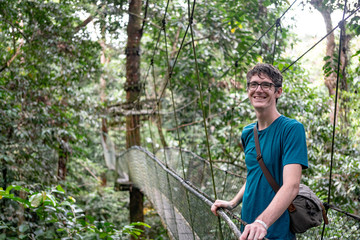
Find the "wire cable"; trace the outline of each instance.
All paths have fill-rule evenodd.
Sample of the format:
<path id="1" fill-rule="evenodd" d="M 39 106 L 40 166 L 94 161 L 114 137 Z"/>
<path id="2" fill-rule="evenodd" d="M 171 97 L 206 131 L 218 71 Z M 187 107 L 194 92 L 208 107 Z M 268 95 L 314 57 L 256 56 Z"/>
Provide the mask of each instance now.
<path id="1" fill-rule="evenodd" d="M 235 62 L 239 62 L 244 56 L 246 56 L 249 51 L 265 36 L 277 23 L 279 19 L 280 19 L 290 10 L 297 0 L 295 0 L 284 12 L 267 30 L 247 49 Z M 233 67 L 229 67 L 222 75 L 220 78 L 223 78 L 232 68 Z"/>
<path id="2" fill-rule="evenodd" d="M 330 204 L 332 179 L 332 173 L 334 158 L 334 150 L 335 140 L 337 112 L 338 96 L 339 85 L 340 73 L 341 54 L 342 46 L 342 42 L 344 41 L 345 27 L 345 17 L 347 0 L 345 0 L 345 4 L 344 5 L 342 21 L 337 25 L 340 26 L 340 36 L 339 45 L 338 56 L 337 75 L 336 86 L 335 99 L 333 127 L 332 136 L 331 150 L 330 171 L 329 176 L 328 191 L 327 202 L 328 206 Z M 324 221 L 321 237 L 322 240 L 323 240 L 326 225 Z M 326 208 L 326 215 L 328 211 L 328 208 Z"/>

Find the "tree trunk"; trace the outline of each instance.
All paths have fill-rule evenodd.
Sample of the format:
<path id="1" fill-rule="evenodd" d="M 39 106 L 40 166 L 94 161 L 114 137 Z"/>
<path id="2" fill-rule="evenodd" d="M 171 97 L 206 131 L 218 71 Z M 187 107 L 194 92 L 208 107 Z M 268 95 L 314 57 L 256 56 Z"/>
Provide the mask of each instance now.
<path id="1" fill-rule="evenodd" d="M 349 63 L 349 55 L 348 57 L 350 46 L 349 48 L 350 42 L 353 36 L 350 34 L 345 34 L 345 28 L 343 33 L 342 40 L 342 45 L 340 57 L 340 63 L 341 63 L 340 67 L 341 77 L 339 85 L 340 89 L 347 92 L 349 90 L 348 87 L 346 69 Z M 347 129 L 347 125 L 349 124 L 349 120 L 347 114 L 349 111 L 349 105 L 348 107 L 349 98 L 346 96 L 340 96 L 341 98 L 340 106 L 341 112 L 340 111 L 341 122 L 344 124 L 343 129 Z"/>
<path id="2" fill-rule="evenodd" d="M 109 58 L 106 57 L 106 45 L 105 32 L 105 28 L 103 25 L 101 33 L 102 34 L 102 38 L 100 41 L 100 45 L 102 49 L 100 61 L 102 65 L 109 63 Z M 100 101 L 103 103 L 107 102 L 106 101 L 106 81 L 103 75 L 101 75 L 100 78 Z M 107 120 L 104 116 L 101 121 L 101 133 L 105 143 L 107 146 L 108 131 Z M 101 174 L 101 186 L 105 187 L 107 183 L 106 173 Z M 105 158 L 105 151 L 104 153 L 104 160 Z"/>
<path id="3" fill-rule="evenodd" d="M 333 32 L 327 36 L 326 54 L 329 58 L 325 64 L 330 63 L 332 68 L 332 72 L 329 76 L 325 76 L 325 84 L 328 89 L 330 96 L 335 95 L 337 76 L 336 72 L 337 64 L 334 64 L 335 44 L 335 38 Z M 352 37 L 353 36 L 345 34 L 345 28 L 341 37 L 342 39 L 342 44 L 340 54 L 340 67 L 339 71 L 340 75 L 340 80 L 339 89 L 341 90 L 348 91 L 348 87 L 346 73 L 346 69 L 348 64 L 348 60 L 349 44 Z M 325 5 L 324 0 L 311 0 L 310 3 L 322 14 L 326 27 L 326 31 L 330 32 L 333 28 L 331 16 L 331 9 Z M 347 116 L 347 104 L 345 103 L 349 100 L 345 98 L 341 98 L 341 107 L 337 106 L 337 107 L 342 123 L 347 124 L 348 121 Z M 334 112 L 332 112 L 330 118 L 331 122 L 334 122 Z"/>
<path id="4" fill-rule="evenodd" d="M 142 35 L 141 25 L 142 21 L 139 17 L 141 14 L 141 8 L 142 4 L 141 0 L 130 0 L 129 7 L 129 12 L 133 13 L 135 14 L 129 14 L 129 20 L 127 28 L 128 38 L 126 52 L 127 57 L 126 60 L 126 82 L 125 86 L 127 103 L 137 109 L 141 109 L 136 102 L 140 96 L 141 87 L 140 78 L 140 43 Z M 144 222 L 143 205 L 143 194 L 137 187 L 133 187 L 130 190 L 130 222 Z M 140 135 L 140 117 L 135 115 L 126 116 L 126 147 L 129 148 L 136 145 L 141 146 Z M 136 239 L 133 236 L 132 239 Z"/>
<path id="5" fill-rule="evenodd" d="M 58 152 L 59 156 L 58 163 L 58 179 L 62 180 L 63 182 L 66 178 L 67 172 L 66 166 L 70 155 L 70 153 L 66 145 L 68 144 L 68 140 L 65 138 L 64 138 L 61 140 L 63 141 L 58 144 L 60 145 L 59 148 Z"/>
<path id="6" fill-rule="evenodd" d="M 331 10 L 324 5 L 324 1 L 322 0 L 311 0 L 310 3 L 322 14 L 326 27 L 326 33 L 330 32 L 333 28 L 331 16 Z M 333 32 L 327 36 L 326 52 L 326 56 L 330 57 L 327 59 L 325 64 L 327 64 L 329 61 L 331 65 L 334 61 L 335 41 L 334 33 Z M 335 95 L 336 81 L 336 77 L 337 79 L 336 73 L 332 72 L 329 76 L 325 76 L 324 80 L 325 84 L 328 89 L 329 93 L 330 96 Z"/>

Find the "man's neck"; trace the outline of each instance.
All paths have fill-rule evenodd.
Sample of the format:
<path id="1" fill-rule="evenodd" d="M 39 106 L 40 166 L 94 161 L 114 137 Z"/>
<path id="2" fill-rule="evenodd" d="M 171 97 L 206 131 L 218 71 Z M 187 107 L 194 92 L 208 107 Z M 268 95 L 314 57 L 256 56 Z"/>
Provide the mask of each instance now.
<path id="1" fill-rule="evenodd" d="M 281 115 L 276 109 L 275 111 L 267 112 L 256 111 L 256 114 L 258 122 L 258 130 L 263 130 L 270 126 L 277 118 L 281 116 Z"/>

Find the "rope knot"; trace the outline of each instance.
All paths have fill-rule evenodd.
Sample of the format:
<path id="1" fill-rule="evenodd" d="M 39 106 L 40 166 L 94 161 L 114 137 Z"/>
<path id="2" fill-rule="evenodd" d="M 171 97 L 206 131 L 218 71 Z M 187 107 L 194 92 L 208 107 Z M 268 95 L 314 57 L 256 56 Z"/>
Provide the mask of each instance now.
<path id="1" fill-rule="evenodd" d="M 326 210 L 327 211 L 330 207 L 328 203 L 326 202 L 324 202 L 323 205 Z"/>
<path id="2" fill-rule="evenodd" d="M 281 20 L 279 17 L 276 21 L 276 27 L 279 28 L 280 28 L 280 32 L 282 32 L 281 24 Z"/>
<path id="3" fill-rule="evenodd" d="M 192 25 L 193 23 L 193 16 L 191 16 L 189 20 L 189 24 Z"/>
<path id="4" fill-rule="evenodd" d="M 276 21 L 276 27 L 280 27 L 281 25 L 281 21 L 279 17 Z"/>
<path id="5" fill-rule="evenodd" d="M 345 22 L 346 21 L 342 20 L 338 23 L 339 28 L 343 30 L 344 30 L 345 26 Z"/>

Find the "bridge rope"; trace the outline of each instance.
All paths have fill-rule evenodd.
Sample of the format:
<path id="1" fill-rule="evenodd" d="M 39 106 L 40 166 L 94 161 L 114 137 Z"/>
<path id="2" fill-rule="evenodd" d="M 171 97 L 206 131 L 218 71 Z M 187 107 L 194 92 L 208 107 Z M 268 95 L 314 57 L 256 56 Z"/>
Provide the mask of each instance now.
<path id="1" fill-rule="evenodd" d="M 160 41 L 162 30 L 164 32 L 165 40 L 166 42 L 166 30 L 165 26 L 166 22 L 166 17 L 170 1 L 171 0 L 168 0 L 166 6 L 165 12 L 163 16 L 162 24 L 162 28 L 159 32 L 156 44 L 156 46 L 153 53 L 147 74 L 145 79 L 145 83 L 149 73 L 150 69 L 152 70 L 153 80 L 153 85 L 155 94 L 157 114 L 156 113 L 157 118 L 157 122 L 158 120 L 161 127 L 160 107 L 160 103 L 161 95 L 158 99 L 157 88 L 155 79 L 154 62 L 154 56 L 156 56 L 156 51 L 158 50 L 158 46 Z M 170 199 L 172 199 L 173 198 L 172 189 L 168 172 L 166 172 L 166 179 L 167 183 L 166 185 L 168 189 Z M 176 225 L 177 225 L 177 219 L 175 215 L 175 211 L 174 208 L 171 212 L 172 218 L 173 218 Z M 151 138 L 152 138 L 152 147 L 154 142 L 151 129 L 150 124 L 148 124 Z M 167 157 L 164 151 L 164 156 L 165 164 L 166 168 L 168 165 Z M 179 235 L 178 230 L 177 228 L 173 228 L 174 234 L 178 236 Z M 188 194 L 187 193 L 187 198 L 189 211 L 191 211 Z M 193 229 L 192 227 L 193 238 L 195 238 L 195 234 Z M 164 146 L 164 141 L 161 141 L 162 144 L 164 149 L 167 146 Z M 148 0 L 147 2 L 145 12 L 147 11 L 148 4 Z M 153 146 L 153 152 L 155 155 L 155 150 Z M 169 62 L 167 60 L 168 66 L 168 70 L 169 68 Z M 161 199 L 161 203 L 163 206 L 162 197 Z M 146 93 L 145 88 L 143 88 L 145 93 Z M 155 174 L 158 174 L 157 170 Z M 166 88 L 166 84 L 164 88 L 165 89 Z"/>
<path id="2" fill-rule="evenodd" d="M 173 66 L 171 67 L 169 62 L 169 58 L 167 46 L 167 36 L 166 32 L 165 15 L 163 21 L 163 26 L 165 45 L 166 58 L 168 69 L 169 75 L 168 79 L 170 92 L 171 94 L 171 99 L 174 113 L 175 123 L 177 127 L 178 125 L 178 121 L 174 96 L 172 84 L 172 76 Z M 193 220 L 191 206 L 189 197 L 189 193 L 190 192 L 186 191 L 186 199 L 188 206 L 188 210 L 190 214 L 190 219 L 191 229 L 193 233 L 193 239 L 195 240 L 195 236 Z M 180 151 L 180 161 L 181 159 L 183 177 L 185 180 L 185 172 L 184 161 L 182 153 L 182 140 L 180 136 L 180 132 L 178 128 L 177 129 L 177 135 L 179 143 Z M 186 32 L 183 39 L 185 39 L 187 32 Z M 169 0 L 168 0 L 168 4 L 169 4 Z"/>
<path id="3" fill-rule="evenodd" d="M 340 26 L 340 36 L 338 54 L 337 74 L 336 87 L 335 95 L 334 112 L 333 129 L 332 134 L 331 151 L 330 170 L 329 177 L 328 190 L 327 203 L 326 207 L 330 205 L 331 196 L 332 176 L 334 157 L 334 148 L 336 129 L 337 115 L 338 93 L 339 89 L 340 67 L 341 60 L 342 42 L 344 41 L 345 27 L 345 17 L 347 2 L 347 0 L 345 0 L 345 2 L 343 12 L 342 21 L 337 25 Z M 323 240 L 326 226 L 324 221 L 321 237 L 321 240 Z M 326 208 L 326 215 L 328 212 L 328 208 Z"/>
<path id="4" fill-rule="evenodd" d="M 217 198 L 217 193 L 215 184 L 215 180 L 213 170 L 213 165 L 211 153 L 210 148 L 209 137 L 206 118 L 203 96 L 202 86 L 199 73 L 199 69 L 198 65 L 197 56 L 194 40 L 194 33 L 192 25 L 193 23 L 193 19 L 195 8 L 196 0 L 194 0 L 191 12 L 190 14 L 190 0 L 188 0 L 189 18 L 189 23 L 191 36 L 191 40 L 194 59 L 195 60 L 195 64 L 196 76 L 198 85 L 198 89 L 200 97 L 199 99 L 200 107 L 202 111 L 203 123 L 205 134 L 206 139 L 205 139 L 208 157 L 210 165 L 211 176 L 212 178 L 212 183 L 215 199 Z M 218 217 L 219 228 L 220 232 L 220 239 L 224 239 L 223 234 L 221 226 L 220 217 Z"/>

